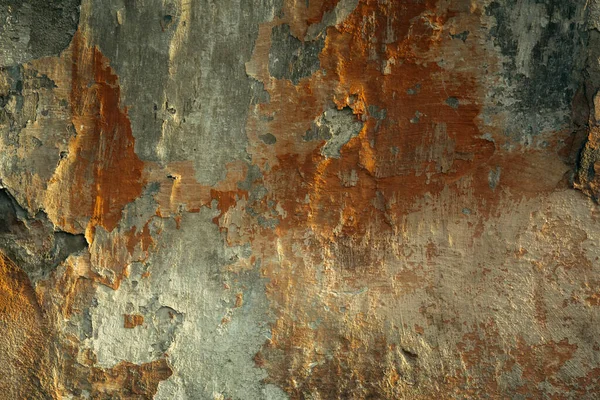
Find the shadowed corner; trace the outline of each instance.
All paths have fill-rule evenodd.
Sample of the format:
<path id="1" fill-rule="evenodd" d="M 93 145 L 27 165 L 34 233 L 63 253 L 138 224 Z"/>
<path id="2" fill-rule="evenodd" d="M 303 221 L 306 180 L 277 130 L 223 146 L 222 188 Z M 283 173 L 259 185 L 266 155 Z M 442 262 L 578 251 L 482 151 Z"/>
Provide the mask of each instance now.
<path id="1" fill-rule="evenodd" d="M 39 280 L 44 279 L 72 254 L 77 254 L 89 246 L 83 234 L 72 234 L 67 232 L 55 230 L 53 225 L 43 211 L 38 211 L 35 216 L 31 217 L 26 209 L 20 206 L 16 200 L 7 189 L 0 189 L 0 250 L 17 264 L 27 275 L 33 285 Z"/>

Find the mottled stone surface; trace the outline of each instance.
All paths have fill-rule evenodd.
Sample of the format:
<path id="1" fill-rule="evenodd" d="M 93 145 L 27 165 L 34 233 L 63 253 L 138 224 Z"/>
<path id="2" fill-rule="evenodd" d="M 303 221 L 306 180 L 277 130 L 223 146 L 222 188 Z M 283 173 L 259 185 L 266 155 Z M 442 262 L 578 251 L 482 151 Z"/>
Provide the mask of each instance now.
<path id="1" fill-rule="evenodd" d="M 527 0 L 105 0 L 0 1 L 0 349 L 0 396 L 13 399 L 481 399 L 596 399 L 600 390 L 600 65 L 600 5 L 599 1 Z"/>

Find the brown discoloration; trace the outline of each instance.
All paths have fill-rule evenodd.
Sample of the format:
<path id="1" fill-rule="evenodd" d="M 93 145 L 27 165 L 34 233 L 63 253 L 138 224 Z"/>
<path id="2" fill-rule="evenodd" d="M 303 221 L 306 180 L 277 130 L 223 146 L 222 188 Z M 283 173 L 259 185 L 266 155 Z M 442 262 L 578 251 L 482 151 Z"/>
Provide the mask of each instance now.
<path id="1" fill-rule="evenodd" d="M 156 393 L 159 382 L 168 378 L 172 375 L 172 371 L 165 359 L 160 359 L 147 364 L 137 365 L 127 362 L 123 362 L 110 369 L 91 368 L 90 380 L 92 387 L 92 398 L 131 399 L 152 399 Z"/>
<path id="2" fill-rule="evenodd" d="M 58 204 L 51 204 L 55 209 L 50 214 L 55 214 L 55 220 L 68 231 L 79 232 L 85 230 L 88 241 L 92 243 L 96 226 L 100 226 L 110 232 L 118 225 L 123 207 L 137 198 L 141 193 L 144 183 L 142 175 L 144 165 L 134 152 L 134 139 L 126 110 L 120 106 L 120 91 L 118 79 L 109 65 L 109 60 L 104 57 L 98 48 L 87 43 L 85 35 L 80 32 L 75 36 L 70 49 L 72 59 L 70 104 L 72 112 L 72 123 L 78 135 L 70 142 L 69 157 L 59 165 L 50 188 L 51 192 L 57 193 Z"/>
<path id="3" fill-rule="evenodd" d="M 233 307 L 237 308 L 242 307 L 244 302 L 243 297 L 243 293 L 238 293 L 237 295 L 236 293 L 235 306 Z"/>
<path id="4" fill-rule="evenodd" d="M 261 26 L 253 57 L 245 68 L 250 75 L 264 83 L 271 101 L 252 106 L 247 131 L 253 163 L 261 167 L 269 198 L 284 210 L 274 231 L 260 229 L 260 235 L 246 236 L 263 262 L 263 274 L 271 280 L 266 291 L 279 317 L 272 329 L 272 339 L 255 358 L 269 373 L 271 381 L 281 385 L 294 399 L 306 396 L 340 397 L 359 389 L 358 397 L 393 398 L 402 395 L 423 398 L 446 394 L 478 396 L 487 393 L 501 394 L 503 390 L 492 373 L 494 357 L 508 356 L 518 343 L 495 346 L 491 335 L 502 335 L 491 321 L 464 336 L 476 348 L 451 346 L 453 354 L 466 362 L 465 371 L 446 371 L 446 382 L 420 389 L 411 380 L 419 368 L 412 358 L 382 367 L 397 354 L 390 349 L 400 345 L 394 329 L 362 316 L 361 312 L 372 313 L 383 320 L 391 314 L 380 309 L 419 298 L 424 291 L 434 299 L 442 288 L 438 280 L 455 245 L 437 240 L 417 249 L 404 246 L 409 214 L 422 215 L 424 227 L 436 225 L 427 219 L 432 209 L 448 220 L 467 219 L 471 236 L 458 247 L 469 255 L 482 235 L 491 233 L 486 221 L 500 217 L 507 207 L 564 188 L 564 177 L 569 169 L 558 155 L 569 132 L 554 132 L 540 136 L 532 146 L 512 145 L 499 128 L 504 123 L 499 115 L 493 124 L 482 121 L 489 75 L 498 67 L 485 47 L 487 30 L 480 25 L 485 11 L 476 5 L 468 7 L 462 2 L 391 2 L 361 1 L 355 11 L 337 27 L 328 27 L 324 48 L 320 55 L 321 70 L 293 85 L 289 80 L 271 78 L 267 64 L 271 27 L 284 23 L 291 24 L 293 34 L 303 38 L 307 26 L 297 12 Z M 348 106 L 365 123 L 359 135 L 342 147 L 340 159 L 325 159 L 319 152 L 324 142 L 302 140 L 314 120 L 333 104 L 338 110 Z M 568 227 L 569 233 L 554 233 L 540 240 L 556 242 L 559 248 L 542 263 L 548 267 L 556 262 L 588 264 L 586 257 L 574 259 L 581 239 Z M 414 330 L 415 334 L 433 341 L 440 324 L 463 330 L 458 324 L 468 318 L 452 314 Z M 549 276 L 541 274 L 532 305 L 541 330 L 546 328 L 548 307 L 543 290 Z M 472 272 L 485 282 L 499 272 L 484 263 Z M 453 40 L 450 34 L 470 30 L 469 42 Z M 278 141 L 268 145 L 259 139 L 262 132 L 272 132 Z M 464 60 L 484 58 L 488 59 L 485 70 Z M 433 353 L 447 351 L 429 342 Z M 479 339 L 478 329 L 491 331 Z M 270 251 L 273 242 L 277 243 L 277 252 Z M 352 184 L 340 177 L 352 176 Z M 556 231 L 550 227 L 539 235 Z M 357 348 L 371 349 L 363 354 Z M 454 365 L 446 359 L 441 365 Z"/>
<path id="5" fill-rule="evenodd" d="M 127 234 L 128 240 L 126 245 L 128 250 L 129 254 L 133 255 L 136 250 L 136 246 L 140 245 L 142 251 L 147 252 L 154 243 L 154 240 L 150 232 L 149 226 L 149 222 L 144 224 L 143 228 L 139 231 L 134 225 Z"/>
<path id="6" fill-rule="evenodd" d="M 407 383 L 387 385 L 388 380 L 397 381 L 408 373 L 391 363 L 387 369 L 381 367 L 382 360 L 397 357 L 388 348 L 385 337 L 375 337 L 380 328 L 375 321 L 347 320 L 316 311 L 315 301 L 330 309 L 346 308 L 345 300 L 317 292 L 309 264 L 323 262 L 327 267 L 324 273 L 332 279 L 330 290 L 340 293 L 346 291 L 375 300 L 379 294 L 390 293 L 395 289 L 386 276 L 383 250 L 387 239 L 395 233 L 403 214 L 416 209 L 415 201 L 426 193 L 437 193 L 471 175 L 482 181 L 480 187 L 491 194 L 483 168 L 494 152 L 494 143 L 482 139 L 476 120 L 481 110 L 473 77 L 467 72 L 448 72 L 432 63 L 425 65 L 418 62 L 418 53 L 426 52 L 440 40 L 440 34 L 433 27 L 440 27 L 449 16 L 426 14 L 433 5 L 422 2 L 396 3 L 361 2 L 356 10 L 337 29 L 329 28 L 320 61 L 326 74 L 318 72 L 295 88 L 288 80 L 273 80 L 262 63 L 269 36 L 260 33 L 254 57 L 246 68 L 264 82 L 271 103 L 257 105 L 258 116 L 249 120 L 250 151 L 256 164 L 272 166 L 270 171 L 264 171 L 264 183 L 272 197 L 286 212 L 275 232 L 289 266 L 269 264 L 263 268 L 272 281 L 267 293 L 280 310 L 280 318 L 272 329 L 273 339 L 260 356 L 272 378 L 297 399 L 304 393 L 315 393 L 327 397 L 343 396 L 359 389 L 359 396 L 387 398 L 398 395 Z M 362 131 L 342 148 L 340 159 L 324 159 L 320 152 L 321 143 L 303 142 L 301 138 L 331 101 L 339 109 L 348 106 L 365 122 Z M 302 250 L 315 259 L 310 262 L 295 255 L 290 246 L 304 228 L 310 232 L 311 242 Z M 398 273 L 397 285 L 407 291 L 420 286 L 413 270 Z M 278 132 L 274 153 L 266 150 L 257 135 L 261 131 Z M 459 110 L 444 105 L 448 96 L 461 98 Z M 356 175 L 355 185 L 345 185 L 339 176 Z M 322 320 L 318 328 L 310 329 L 308 325 L 312 318 Z M 389 26 L 396 39 L 390 41 L 383 26 Z M 346 332 L 349 336 L 331 337 L 330 332 Z M 302 300 L 306 291 L 314 293 L 312 300 Z M 409 90 L 419 84 L 419 94 L 415 96 Z M 317 353 L 302 353 L 316 347 Z M 370 349 L 364 353 L 355 351 L 359 348 Z M 307 368 L 313 362 L 320 366 Z M 333 354 L 333 362 L 325 354 Z"/>
<path id="7" fill-rule="evenodd" d="M 526 396 L 543 397 L 546 389 L 541 389 L 541 384 L 561 387 L 560 369 L 576 354 L 577 346 L 569 343 L 567 339 L 556 342 L 543 340 L 533 345 L 526 344 L 525 340 L 521 337 L 517 337 L 513 347 L 507 350 L 494 341 L 501 337 L 498 328 L 492 320 L 480 325 L 476 330 L 464 335 L 458 347 L 461 353 L 461 358 L 467 367 L 467 371 L 456 371 L 453 384 L 447 388 L 452 390 L 457 394 L 461 393 L 476 396 L 485 394 L 496 397 L 502 397 L 507 390 L 498 384 L 505 378 L 503 374 L 511 374 L 519 370 L 517 381 L 511 384 L 517 387 L 515 392 Z M 468 371 L 477 371 L 474 375 Z"/>
<path id="8" fill-rule="evenodd" d="M 202 185 L 195 178 L 195 171 L 192 162 L 176 162 L 170 164 L 165 168 L 149 164 L 146 171 L 147 180 L 160 182 L 160 189 L 155 198 L 159 206 L 158 214 L 162 217 L 175 216 L 184 211 L 191 212 L 198 212 L 201 207 L 211 206 L 212 201 L 216 200 L 222 216 L 237 200 L 247 196 L 247 192 L 239 189 L 237 185 L 244 180 L 248 170 L 248 164 L 241 162 L 232 162 L 227 165 L 227 174 L 224 180 L 219 182 L 215 186 Z"/>
<path id="9" fill-rule="evenodd" d="M 124 328 L 128 329 L 132 329 L 138 326 L 139 326 L 143 325 L 144 321 L 144 317 L 142 315 L 136 314 L 124 314 Z"/>
<path id="10" fill-rule="evenodd" d="M 50 361 L 50 338 L 48 334 L 48 326 L 42 310 L 39 305 L 34 291 L 26 274 L 0 252 L 0 345 L 2 349 L 0 356 L 0 388 L 5 398 L 19 398 L 23 396 L 30 398 L 56 398 L 55 383 L 51 378 L 52 374 L 52 365 Z"/>
<path id="11" fill-rule="evenodd" d="M 313 40 L 308 33 L 341 3 L 337 0 L 286 0 L 274 20 L 260 25 L 253 55 L 245 72 L 264 86 L 268 100 L 251 103 L 246 126 L 248 158 L 226 164 L 227 177 L 211 186 L 197 182 L 193 160 L 143 162 L 137 157 L 126 107 L 121 106 L 119 80 L 84 25 L 64 55 L 32 65 L 56 79 L 56 97 L 69 100 L 65 109 L 78 135 L 65 135 L 68 152 L 55 169 L 40 163 L 20 184 L 29 209 L 46 208 L 51 221 L 68 232 L 86 232 L 90 251 L 69 258 L 33 290 L 16 266 L 0 260 L 0 306 L 10 311 L 0 317 L 12 334 L 0 338 L 13 355 L 40 362 L 52 374 L 40 375 L 29 362 L 5 355 L 1 368 L 26 378 L 24 391 L 45 390 L 56 398 L 89 393 L 92 398 L 153 398 L 160 382 L 174 374 L 165 358 L 141 365 L 127 361 L 105 369 L 87 345 L 94 330 L 89 320 L 98 284 L 125 291 L 128 275 L 138 288 L 160 285 L 161 269 L 150 275 L 151 263 L 179 258 L 181 250 L 159 240 L 163 228 L 176 226 L 175 236 L 191 234 L 184 215 L 210 208 L 231 262 L 214 273 L 218 286 L 230 291 L 215 301 L 226 302 L 227 312 L 213 318 L 220 332 L 226 332 L 241 314 L 263 319 L 274 317 L 270 336 L 253 360 L 269 374 L 265 381 L 279 386 L 293 398 L 499 398 L 516 395 L 559 398 L 588 397 L 598 392 L 600 374 L 594 354 L 600 349 L 590 323 L 599 304 L 595 225 L 599 212 L 566 192 L 570 167 L 587 134 L 587 142 L 574 184 L 591 197 L 598 197 L 597 120 L 580 121 L 579 133 L 572 138 L 569 131 L 545 132 L 520 143 L 505 135 L 507 112 L 490 112 L 490 87 L 503 86 L 503 58 L 490 39 L 491 18 L 484 12 L 487 3 L 425 0 L 395 1 L 362 0 L 346 19 L 319 32 L 324 41 L 318 69 L 295 84 L 269 75 L 272 27 L 287 23 L 298 40 Z M 306 134 L 327 110 L 351 110 L 353 121 L 359 121 L 363 129 L 340 148 L 339 159 L 323 155 L 326 138 L 307 140 Z M 183 57 L 188 50 L 184 31 L 191 28 L 193 2 L 184 2 L 170 21 L 179 32 L 171 50 Z M 271 309 L 265 314 L 255 313 L 264 287 L 229 286 L 220 279 L 238 274 L 260 274 Z M 126 334 L 144 334 L 155 320 L 140 314 L 123 314 Z M 168 66 L 174 82 L 183 63 Z M 119 24 L 128 15 L 118 11 Z"/>
<path id="12" fill-rule="evenodd" d="M 523 383 L 518 391 L 524 395 L 528 395 L 543 396 L 544 391 L 539 389 L 540 383 L 547 382 L 551 383 L 557 380 L 557 375 L 566 362 L 571 359 L 577 349 L 577 345 L 571 344 L 565 339 L 557 343 L 552 342 L 531 346 L 525 344 L 522 340 L 518 340 L 517 347 L 514 356 L 515 360 L 522 370 L 522 377 Z"/>

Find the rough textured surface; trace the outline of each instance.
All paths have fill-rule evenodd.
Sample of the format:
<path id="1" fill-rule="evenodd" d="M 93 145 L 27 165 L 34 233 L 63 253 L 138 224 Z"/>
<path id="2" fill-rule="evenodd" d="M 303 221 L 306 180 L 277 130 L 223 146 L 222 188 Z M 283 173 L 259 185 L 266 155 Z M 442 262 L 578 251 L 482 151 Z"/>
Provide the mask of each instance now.
<path id="1" fill-rule="evenodd" d="M 78 26 L 80 0 L 63 0 L 57 1 L 35 0 L 0 0 L 0 19 L 3 23 L 0 27 L 0 66 L 2 67 L 18 65 L 44 56 L 58 55 L 69 43 Z"/>
<path id="2" fill-rule="evenodd" d="M 600 94 L 600 3 L 596 0 L 242 0 L 238 2 L 204 0 L 0 1 L 0 348 L 0 393 L 14 399 L 437 399 L 596 399 L 600 391 Z"/>

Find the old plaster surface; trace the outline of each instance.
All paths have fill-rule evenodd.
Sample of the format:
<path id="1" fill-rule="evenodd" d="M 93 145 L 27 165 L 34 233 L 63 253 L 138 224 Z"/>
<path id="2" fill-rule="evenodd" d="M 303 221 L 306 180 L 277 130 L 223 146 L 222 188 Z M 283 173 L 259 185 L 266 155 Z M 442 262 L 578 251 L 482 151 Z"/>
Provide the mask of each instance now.
<path id="1" fill-rule="evenodd" d="M 106 0 L 0 1 L 0 392 L 6 399 L 481 399 L 594 399 L 600 396 L 600 246 L 600 4 L 595 0 Z"/>

